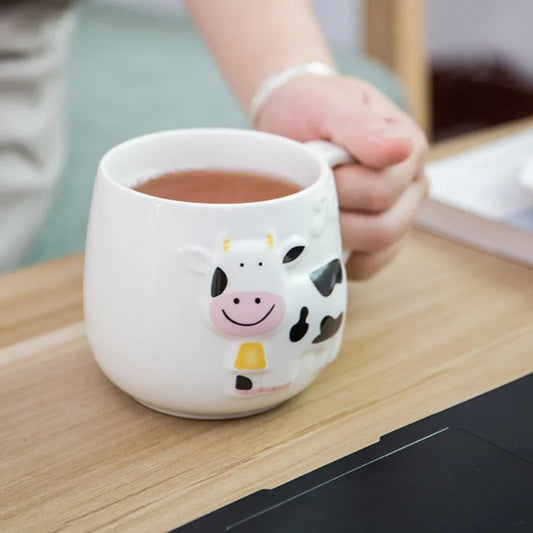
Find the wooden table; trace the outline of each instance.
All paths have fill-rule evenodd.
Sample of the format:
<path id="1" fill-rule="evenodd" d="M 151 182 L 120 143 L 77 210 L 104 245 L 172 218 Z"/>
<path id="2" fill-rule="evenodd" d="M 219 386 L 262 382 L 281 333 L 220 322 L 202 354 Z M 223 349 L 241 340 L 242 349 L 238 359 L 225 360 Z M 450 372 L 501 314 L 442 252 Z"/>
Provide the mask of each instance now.
<path id="1" fill-rule="evenodd" d="M 175 418 L 147 410 L 114 387 L 97 368 L 85 339 L 81 305 L 82 255 L 76 255 L 0 277 L 0 531 L 165 531 L 261 488 L 272 487 L 377 441 L 383 434 L 479 394 L 533 371 L 533 270 L 415 230 L 403 253 L 392 265 L 370 282 L 349 284 L 350 302 L 344 345 L 336 362 L 325 370 L 308 390 L 275 410 L 251 418 L 229 421 L 194 421 Z M 434 155 L 441 156 L 494 136 L 494 132 L 434 148 Z M 499 131 L 496 135 L 523 127 L 521 123 Z"/>

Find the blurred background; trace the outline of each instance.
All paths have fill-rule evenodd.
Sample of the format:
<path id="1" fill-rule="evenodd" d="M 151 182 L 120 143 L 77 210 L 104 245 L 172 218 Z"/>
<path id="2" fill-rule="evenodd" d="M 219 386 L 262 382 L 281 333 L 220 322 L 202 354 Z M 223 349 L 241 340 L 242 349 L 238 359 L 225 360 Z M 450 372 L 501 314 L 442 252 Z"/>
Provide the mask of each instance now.
<path id="1" fill-rule="evenodd" d="M 533 110 L 533 49 L 530 35 L 533 24 L 533 2 L 529 0 L 510 0 L 504 3 L 498 0 L 313 0 L 314 5 L 329 41 L 336 50 L 367 54 L 391 68 L 400 78 L 411 97 L 410 107 L 426 125 L 427 132 L 436 140 L 531 114 Z M 104 3 L 155 10 L 183 18 L 186 14 L 175 0 L 104 0 Z"/>
<path id="2" fill-rule="evenodd" d="M 68 98 L 68 146 L 66 164 L 45 221 L 26 253 L 22 264 L 29 264 L 83 249 L 93 180 L 99 158 L 112 146 L 128 138 L 158 130 L 202 126 L 248 127 L 246 121 L 177 0 L 91 0 L 77 4 L 77 21 L 67 68 Z M 533 114 L 533 58 L 530 33 L 533 26 L 533 2 L 529 0 L 332 0 L 314 0 L 314 4 L 342 71 L 364 78 L 378 87 L 401 105 L 409 109 L 434 141 Z"/>

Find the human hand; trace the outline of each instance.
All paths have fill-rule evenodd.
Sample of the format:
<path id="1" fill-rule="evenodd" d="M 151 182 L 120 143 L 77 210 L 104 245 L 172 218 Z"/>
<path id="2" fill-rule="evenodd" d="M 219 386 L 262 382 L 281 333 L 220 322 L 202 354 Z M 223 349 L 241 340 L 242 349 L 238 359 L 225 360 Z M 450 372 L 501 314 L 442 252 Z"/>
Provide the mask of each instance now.
<path id="1" fill-rule="evenodd" d="M 372 85 L 355 78 L 339 76 L 326 77 L 309 75 L 303 75 L 293 78 L 273 93 L 259 111 L 254 125 L 257 129 L 283 135 L 303 142 L 318 139 L 328 140 L 343 147 L 351 153 L 360 164 L 345 165 L 334 170 L 341 212 L 340 221 L 344 248 L 353 251 L 346 265 L 348 277 L 359 279 L 371 277 L 396 256 L 407 233 L 414 224 L 418 207 L 427 194 L 428 186 L 424 173 L 424 166 L 428 145 L 425 135 L 412 119 Z"/>

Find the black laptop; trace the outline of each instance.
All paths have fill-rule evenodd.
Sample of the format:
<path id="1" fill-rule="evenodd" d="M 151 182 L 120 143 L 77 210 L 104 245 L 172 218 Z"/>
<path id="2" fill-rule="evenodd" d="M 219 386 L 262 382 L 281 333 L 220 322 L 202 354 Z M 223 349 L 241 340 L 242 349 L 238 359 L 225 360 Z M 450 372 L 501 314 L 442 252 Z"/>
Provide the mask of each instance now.
<path id="1" fill-rule="evenodd" d="M 271 490 L 261 490 L 175 530 L 180 533 L 243 532 L 261 533 L 412 532 L 533 532 L 533 373 L 523 378 L 386 435 L 375 444 Z"/>

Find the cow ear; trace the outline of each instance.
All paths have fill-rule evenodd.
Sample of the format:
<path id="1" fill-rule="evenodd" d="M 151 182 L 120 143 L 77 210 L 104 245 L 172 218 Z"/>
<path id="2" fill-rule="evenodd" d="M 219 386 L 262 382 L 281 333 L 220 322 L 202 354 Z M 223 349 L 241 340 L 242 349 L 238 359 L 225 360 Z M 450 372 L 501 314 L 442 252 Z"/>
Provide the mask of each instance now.
<path id="1" fill-rule="evenodd" d="M 211 271 L 213 259 L 212 255 L 205 249 L 199 246 L 188 246 L 177 249 L 178 260 L 189 270 L 197 274 L 206 275 Z"/>
<path id="2" fill-rule="evenodd" d="M 286 252 L 284 256 L 283 261 L 284 264 L 289 263 L 291 263 L 300 257 L 303 252 L 305 248 L 305 246 L 300 244 L 299 245 L 293 246 Z"/>

